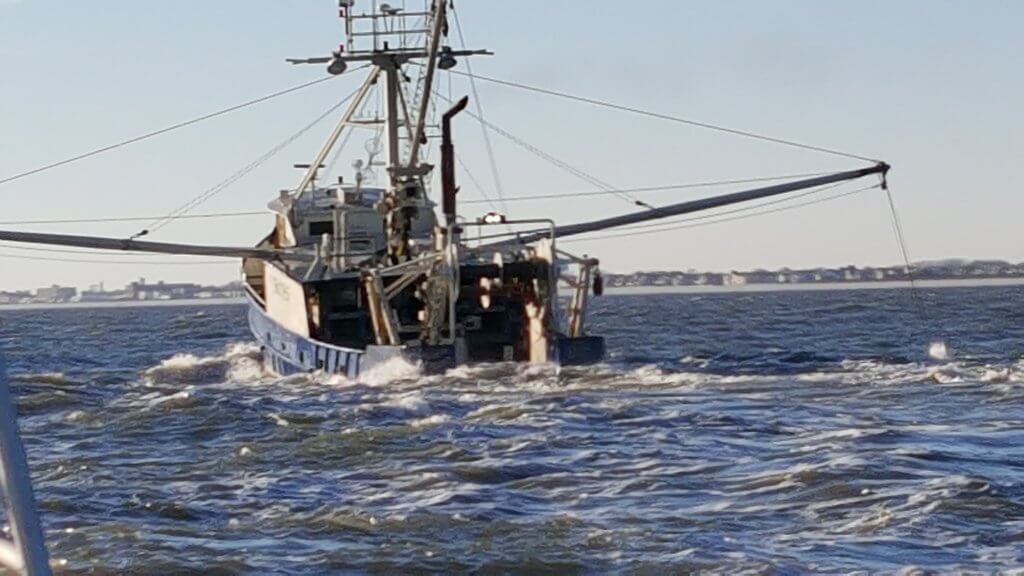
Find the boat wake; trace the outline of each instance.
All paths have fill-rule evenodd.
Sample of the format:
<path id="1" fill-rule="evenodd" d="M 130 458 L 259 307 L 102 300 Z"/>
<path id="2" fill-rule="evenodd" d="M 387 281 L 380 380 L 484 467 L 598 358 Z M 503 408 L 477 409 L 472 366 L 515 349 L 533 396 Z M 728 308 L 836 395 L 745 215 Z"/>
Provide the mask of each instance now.
<path id="1" fill-rule="evenodd" d="M 259 380 L 267 376 L 262 368 L 260 350 L 258 345 L 250 343 L 236 343 L 228 346 L 220 356 L 198 357 L 192 354 L 179 353 L 153 367 L 146 370 L 143 374 L 144 380 L 157 384 L 190 384 L 197 385 L 227 382 L 250 382 Z"/>
<path id="2" fill-rule="evenodd" d="M 553 364 L 527 365 L 516 363 L 483 364 L 457 367 L 439 375 L 425 375 L 422 366 L 397 358 L 375 367 L 355 379 L 316 372 L 280 378 L 263 370 L 259 347 L 246 341 L 227 345 L 221 355 L 201 357 L 185 353 L 176 354 L 143 371 L 141 380 L 148 385 L 222 385 L 263 383 L 300 387 L 351 388 L 358 387 L 395 389 L 484 387 L 489 392 L 528 392 L 538 393 L 612 389 L 743 389 L 760 385 L 767 392 L 775 386 L 790 386 L 794 380 L 803 383 L 830 382 L 857 387 L 872 386 L 886 387 L 914 384 L 985 386 L 993 392 L 1010 392 L 1024 384 L 1024 360 L 1007 363 L 995 363 L 963 358 L 953 361 L 913 363 L 903 359 L 869 358 L 809 362 L 804 371 L 786 370 L 780 373 L 751 373 L 747 370 L 708 370 L 708 361 L 688 356 L 680 359 L 674 370 L 665 364 L 602 364 L 586 367 L 563 368 Z M 61 373 L 13 374 L 13 382 L 59 385 L 67 384 L 69 379 Z M 764 358 L 774 357 L 769 350 Z"/>
<path id="3" fill-rule="evenodd" d="M 834 295 L 763 296 L 746 304 L 734 298 L 605 300 L 606 314 L 623 328 L 607 363 L 583 368 L 487 363 L 430 375 L 408 364 L 387 365 L 356 380 L 311 373 L 282 378 L 262 372 L 257 346 L 220 333 L 233 309 L 212 309 L 193 332 L 219 334 L 203 344 L 167 350 L 168 334 L 129 329 L 94 343 L 84 335 L 73 359 L 16 360 L 14 386 L 44 513 L 56 530 L 48 534 L 55 555 L 80 573 L 96 568 L 124 572 L 114 559 L 155 560 L 162 573 L 203 571 L 204 566 L 229 566 L 234 573 L 272 573 L 283 568 L 290 573 L 346 572 L 376 564 L 385 572 L 514 572 L 527 565 L 546 573 L 614 572 L 803 573 L 995 572 L 1024 564 L 1019 545 L 1024 529 L 1024 485 L 1021 481 L 1020 447 L 1023 443 L 1024 365 L 1016 344 L 1024 337 L 978 307 L 941 330 L 957 353 L 935 360 L 920 343 L 903 344 L 902 334 L 878 328 L 889 315 L 883 296 L 872 294 L 881 304 L 863 305 L 861 323 L 775 321 L 782 312 L 756 317 L 774 297 L 800 318 L 810 297 L 825 314 Z M 720 337 L 722 307 L 761 323 L 759 333 L 739 329 Z M 667 309 L 694 319 L 695 332 L 682 334 L 670 326 L 649 329 Z M 80 325 L 64 321 L 59 329 L 97 330 L 95 317 L 82 315 Z M 58 349 L 54 340 L 38 349 Z"/>

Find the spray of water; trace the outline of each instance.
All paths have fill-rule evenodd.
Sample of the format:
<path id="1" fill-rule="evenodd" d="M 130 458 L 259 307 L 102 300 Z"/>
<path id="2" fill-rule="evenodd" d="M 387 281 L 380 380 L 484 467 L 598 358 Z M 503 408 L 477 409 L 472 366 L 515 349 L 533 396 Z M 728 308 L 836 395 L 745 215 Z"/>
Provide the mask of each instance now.
<path id="1" fill-rule="evenodd" d="M 949 357 L 949 349 L 944 341 L 933 341 L 929 347 L 929 356 L 934 360 L 947 360 Z"/>

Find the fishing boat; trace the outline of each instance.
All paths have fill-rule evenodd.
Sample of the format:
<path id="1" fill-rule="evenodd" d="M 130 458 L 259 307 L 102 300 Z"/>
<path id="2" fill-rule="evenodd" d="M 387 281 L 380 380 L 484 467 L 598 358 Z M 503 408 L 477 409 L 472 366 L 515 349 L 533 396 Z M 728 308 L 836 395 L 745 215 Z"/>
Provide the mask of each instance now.
<path id="1" fill-rule="evenodd" d="M 0 231 L 0 240 L 115 250 L 239 258 L 249 306 L 248 323 L 263 352 L 266 369 L 281 374 L 318 371 L 352 377 L 392 361 L 417 363 L 430 373 L 469 363 L 520 362 L 574 365 L 602 362 L 606 354 L 604 338 L 588 333 L 586 319 L 591 296 L 604 292 L 599 259 L 573 255 L 558 245 L 563 238 L 689 214 L 873 176 L 884 178 L 890 166 L 873 160 L 865 167 L 763 186 L 756 189 L 661 206 L 637 202 L 636 212 L 562 226 L 549 219 L 519 218 L 497 212 L 467 217 L 460 209 L 453 124 L 469 103 L 468 97 L 452 102 L 437 91 L 439 74 L 453 71 L 462 61 L 491 54 L 485 50 L 452 47 L 449 37 L 453 4 L 448 0 L 425 1 L 422 10 L 406 10 L 384 3 L 340 0 L 338 14 L 344 26 L 345 40 L 328 56 L 288 60 L 293 64 L 323 65 L 330 76 L 365 74 L 319 151 L 303 169 L 299 185 L 280 192 L 269 204 L 274 226 L 254 247 L 195 246 L 127 239 Z M 325 163 L 353 131 L 370 129 L 378 135 L 351 177 L 329 180 Z M 438 165 L 431 164 L 429 151 L 440 141 Z M 568 300 L 559 299 L 560 284 L 571 290 Z M 382 102 L 381 110 L 368 113 L 369 101 Z M 378 181 L 369 176 L 377 168 L 387 174 Z"/>

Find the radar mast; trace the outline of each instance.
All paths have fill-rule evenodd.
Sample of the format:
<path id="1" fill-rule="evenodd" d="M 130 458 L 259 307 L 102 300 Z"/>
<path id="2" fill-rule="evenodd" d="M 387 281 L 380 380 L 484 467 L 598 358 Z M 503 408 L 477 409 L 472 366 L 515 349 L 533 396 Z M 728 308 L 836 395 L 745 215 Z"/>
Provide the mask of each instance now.
<path id="1" fill-rule="evenodd" d="M 383 78 L 385 109 L 384 124 L 387 143 L 387 191 L 379 206 L 385 218 L 389 260 L 394 264 L 406 261 L 411 257 L 409 234 L 412 220 L 418 217 L 422 210 L 431 210 L 427 197 L 427 183 L 435 167 L 423 159 L 431 135 L 427 130 L 437 127 L 430 124 L 433 91 L 438 70 L 448 70 L 456 66 L 460 57 L 491 54 L 485 50 L 454 50 L 448 43 L 450 0 L 424 0 L 422 10 L 409 10 L 391 3 L 353 0 L 339 0 L 339 18 L 343 21 L 345 39 L 330 56 L 287 60 L 294 64 L 326 64 L 329 74 L 340 75 L 360 64 L 371 67 L 367 79 L 350 104 L 348 109 L 306 173 L 295 192 L 299 197 L 312 186 L 321 163 L 331 152 L 345 128 L 353 123 L 353 118 L 372 87 Z"/>

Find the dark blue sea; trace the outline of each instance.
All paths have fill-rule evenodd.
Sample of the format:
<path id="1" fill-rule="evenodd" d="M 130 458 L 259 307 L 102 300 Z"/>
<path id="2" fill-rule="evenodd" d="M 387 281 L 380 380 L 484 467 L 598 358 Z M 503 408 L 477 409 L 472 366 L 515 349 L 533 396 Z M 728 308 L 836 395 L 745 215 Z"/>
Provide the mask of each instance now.
<path id="1" fill-rule="evenodd" d="M 850 291 L 683 295 L 609 296 L 595 300 L 590 331 L 608 336 L 610 356 L 605 365 L 584 369 L 489 364 L 426 377 L 410 366 L 392 366 L 357 381 L 315 375 L 280 379 L 262 373 L 241 306 L 20 310 L 0 311 L 0 343 L 8 356 L 23 429 L 52 556 L 63 574 L 282 574 L 439 573 L 520 574 L 677 573 L 740 574 L 1009 572 L 1024 563 L 1024 288 L 956 289 L 923 291 L 920 312 L 907 291 Z"/>

